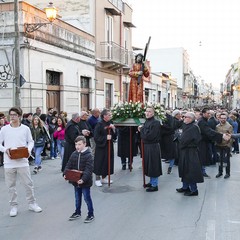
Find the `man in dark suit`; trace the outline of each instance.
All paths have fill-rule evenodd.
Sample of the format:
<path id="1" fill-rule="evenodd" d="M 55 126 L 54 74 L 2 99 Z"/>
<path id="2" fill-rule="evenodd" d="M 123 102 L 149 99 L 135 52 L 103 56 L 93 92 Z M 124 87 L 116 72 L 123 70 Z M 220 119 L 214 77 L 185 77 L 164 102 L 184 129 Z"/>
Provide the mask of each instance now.
<path id="1" fill-rule="evenodd" d="M 80 132 L 78 124 L 80 121 L 80 117 L 78 113 L 74 113 L 73 115 L 72 113 L 72 118 L 67 124 L 65 131 L 65 138 L 64 153 L 62 167 L 62 172 L 64 172 L 65 167 L 71 155 L 75 150 L 75 140 L 80 134 Z"/>
<path id="2" fill-rule="evenodd" d="M 198 121 L 198 125 L 200 129 L 202 138 L 199 144 L 199 157 L 202 164 L 202 168 L 203 176 L 205 177 L 209 177 L 209 176 L 206 172 L 206 165 L 207 167 L 210 163 L 210 158 L 211 158 L 209 149 L 208 147 L 212 140 L 218 143 L 221 143 L 223 138 L 227 136 L 212 129 L 208 124 L 208 120 L 210 117 L 210 109 L 208 108 L 203 108 L 202 111 L 202 116 Z"/>

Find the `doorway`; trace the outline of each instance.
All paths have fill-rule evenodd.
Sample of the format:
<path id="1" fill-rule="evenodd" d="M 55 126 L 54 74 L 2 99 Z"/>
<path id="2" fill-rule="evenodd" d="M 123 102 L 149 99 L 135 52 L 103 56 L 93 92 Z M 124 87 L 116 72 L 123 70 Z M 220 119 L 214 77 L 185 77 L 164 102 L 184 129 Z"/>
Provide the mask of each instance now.
<path id="1" fill-rule="evenodd" d="M 59 113 L 60 111 L 60 91 L 55 91 L 47 90 L 46 95 L 46 105 L 47 109 L 49 108 L 53 108 L 55 110 Z"/>
<path id="2" fill-rule="evenodd" d="M 47 70 L 46 73 L 46 82 L 47 86 L 46 97 L 46 108 L 54 108 L 59 114 L 60 110 L 60 77 L 61 73 L 59 72 L 51 71 Z"/>

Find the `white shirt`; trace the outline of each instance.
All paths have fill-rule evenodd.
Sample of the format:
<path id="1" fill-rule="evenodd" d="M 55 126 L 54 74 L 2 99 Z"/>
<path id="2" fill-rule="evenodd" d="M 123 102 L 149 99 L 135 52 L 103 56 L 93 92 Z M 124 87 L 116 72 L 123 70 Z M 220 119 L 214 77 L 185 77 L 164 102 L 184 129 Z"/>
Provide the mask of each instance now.
<path id="1" fill-rule="evenodd" d="M 6 150 L 10 148 L 25 147 L 27 147 L 30 154 L 34 144 L 34 142 L 32 138 L 31 132 L 28 126 L 26 126 L 22 124 L 18 127 L 13 127 L 9 124 L 1 128 L 0 135 L 0 151 L 4 153 L 4 168 L 13 168 L 24 167 L 29 166 L 28 159 L 26 158 L 15 160 L 10 159 L 6 153 Z"/>

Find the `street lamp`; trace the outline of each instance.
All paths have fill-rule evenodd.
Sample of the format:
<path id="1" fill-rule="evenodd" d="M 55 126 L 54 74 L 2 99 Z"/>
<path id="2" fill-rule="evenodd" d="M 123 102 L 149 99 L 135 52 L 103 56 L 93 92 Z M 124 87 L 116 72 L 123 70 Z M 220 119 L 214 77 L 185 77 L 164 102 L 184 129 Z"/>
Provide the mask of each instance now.
<path id="1" fill-rule="evenodd" d="M 46 23 L 26 23 L 24 24 L 25 28 L 25 32 L 27 33 L 31 33 L 35 31 L 43 26 L 46 26 L 48 24 L 52 24 L 52 22 L 56 19 L 57 15 L 57 9 L 54 7 L 52 2 L 50 2 L 48 6 L 45 8 L 44 9 L 45 12 L 48 20 L 50 21 Z"/>

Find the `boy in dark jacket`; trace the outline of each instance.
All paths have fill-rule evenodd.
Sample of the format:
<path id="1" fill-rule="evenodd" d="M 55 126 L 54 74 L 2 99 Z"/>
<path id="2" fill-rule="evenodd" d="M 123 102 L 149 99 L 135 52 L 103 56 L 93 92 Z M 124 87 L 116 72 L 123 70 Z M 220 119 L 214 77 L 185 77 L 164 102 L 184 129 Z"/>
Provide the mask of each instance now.
<path id="1" fill-rule="evenodd" d="M 84 195 L 84 199 L 87 205 L 88 209 L 88 215 L 85 220 L 84 222 L 87 223 L 91 223 L 94 219 L 94 212 L 93 205 L 90 193 L 90 188 L 92 185 L 93 159 L 90 148 L 86 147 L 86 138 L 83 136 L 78 136 L 75 140 L 75 145 L 76 149 L 77 150 L 72 153 L 63 173 L 64 177 L 67 170 L 78 170 L 82 171 L 82 173 L 81 177 L 78 182 L 71 182 L 74 187 L 75 193 L 75 203 L 76 209 L 75 211 L 69 219 L 70 221 L 73 220 L 80 218 L 81 214 L 81 210 L 82 194 Z"/>

